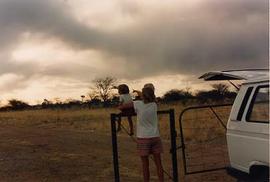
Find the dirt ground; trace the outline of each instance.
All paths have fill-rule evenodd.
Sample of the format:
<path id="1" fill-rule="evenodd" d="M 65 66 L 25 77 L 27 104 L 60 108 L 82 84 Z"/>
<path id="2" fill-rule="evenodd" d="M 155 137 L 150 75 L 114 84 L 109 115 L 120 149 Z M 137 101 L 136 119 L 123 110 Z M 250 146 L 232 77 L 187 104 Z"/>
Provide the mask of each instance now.
<path id="1" fill-rule="evenodd" d="M 41 128 L 25 127 L 21 128 L 11 127 L 2 127 L 0 129 L 0 181 L 112 181 L 112 175 L 110 137 L 105 135 L 99 135 L 95 133 L 49 128 Z"/>
<path id="2" fill-rule="evenodd" d="M 113 181 L 112 154 L 110 133 L 97 133 L 93 131 L 83 131 L 67 129 L 59 129 L 49 126 L 38 126 L 18 127 L 1 125 L 0 130 L 0 181 L 6 182 L 21 181 L 27 181 L 31 182 L 42 181 L 85 181 L 96 182 L 100 181 L 108 182 Z M 121 177 L 122 181 L 133 182 L 142 181 L 140 167 L 140 161 L 136 154 L 136 146 L 123 132 L 118 136 L 119 142 L 119 157 Z M 189 177 L 184 178 L 181 172 L 180 177 L 181 181 L 236 181 L 221 171 L 212 175 L 206 174 Z M 169 148 L 168 142 L 164 140 L 164 148 L 165 152 L 163 157 L 164 165 L 164 169 L 171 173 L 170 166 L 170 156 L 168 152 Z M 157 181 L 155 174 L 155 170 L 152 163 L 151 175 L 153 181 Z M 179 172 L 182 170 L 181 165 L 179 165 Z M 178 155 L 179 162 L 181 156 Z M 166 181 L 170 181 L 167 176 Z"/>

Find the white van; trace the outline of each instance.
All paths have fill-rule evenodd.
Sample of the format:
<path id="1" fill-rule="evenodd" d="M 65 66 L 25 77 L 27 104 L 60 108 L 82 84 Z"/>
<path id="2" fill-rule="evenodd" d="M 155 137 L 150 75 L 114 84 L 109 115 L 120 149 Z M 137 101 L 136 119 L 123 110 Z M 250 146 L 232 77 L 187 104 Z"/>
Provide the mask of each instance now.
<path id="1" fill-rule="evenodd" d="M 232 70 L 234 71 L 212 72 L 207 73 L 200 77 L 206 80 L 245 80 L 240 87 L 232 108 L 227 126 L 227 142 L 231 167 L 230 174 L 240 174 L 245 173 L 254 179 L 260 179 L 263 181 L 269 181 L 264 178 L 269 178 L 269 70 Z"/>

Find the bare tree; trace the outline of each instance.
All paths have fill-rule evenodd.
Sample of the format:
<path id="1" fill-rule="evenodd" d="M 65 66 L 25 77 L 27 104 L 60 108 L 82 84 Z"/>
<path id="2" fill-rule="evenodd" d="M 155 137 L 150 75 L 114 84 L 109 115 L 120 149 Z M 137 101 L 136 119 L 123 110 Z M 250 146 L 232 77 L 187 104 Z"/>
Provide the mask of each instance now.
<path id="1" fill-rule="evenodd" d="M 108 101 L 111 95 L 111 92 L 113 88 L 114 88 L 117 81 L 117 79 L 113 77 L 108 76 L 104 78 L 98 78 L 92 81 L 94 85 L 94 91 L 95 89 L 98 95 L 103 101 L 105 104 Z"/>
<path id="2" fill-rule="evenodd" d="M 229 92 L 229 86 L 225 84 L 221 83 L 217 84 L 213 84 L 211 85 L 215 91 L 221 95 L 224 95 Z"/>
<path id="3" fill-rule="evenodd" d="M 8 105 L 13 109 L 16 110 L 20 110 L 30 108 L 30 105 L 27 103 L 26 102 L 15 99 L 12 99 L 8 101 Z"/>
<path id="4" fill-rule="evenodd" d="M 98 93 L 96 89 L 97 88 L 90 88 L 90 90 L 87 95 L 88 95 L 88 96 L 90 100 L 96 99 L 100 96 L 98 96 Z"/>
<path id="5" fill-rule="evenodd" d="M 184 95 L 190 97 L 192 97 L 192 94 L 191 87 L 188 86 L 184 88 L 183 91 Z"/>

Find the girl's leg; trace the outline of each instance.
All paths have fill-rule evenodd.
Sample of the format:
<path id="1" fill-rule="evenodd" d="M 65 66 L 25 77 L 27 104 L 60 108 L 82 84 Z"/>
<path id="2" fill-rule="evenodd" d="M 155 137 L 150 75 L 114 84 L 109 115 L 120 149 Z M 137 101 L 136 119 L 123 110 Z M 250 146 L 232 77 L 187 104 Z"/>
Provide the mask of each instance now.
<path id="1" fill-rule="evenodd" d="M 144 182 L 148 182 L 150 181 L 150 177 L 149 164 L 149 160 L 148 156 L 141 156 L 143 171 Z"/>
<path id="2" fill-rule="evenodd" d="M 121 131 L 121 117 L 118 117 L 118 122 L 117 120 L 118 123 L 117 132 Z"/>
<path id="3" fill-rule="evenodd" d="M 153 154 L 155 163 L 156 164 L 157 172 L 159 179 L 160 182 L 164 182 L 164 177 L 162 164 L 161 160 L 161 156 L 159 152 L 158 154 Z"/>
<path id="4" fill-rule="evenodd" d="M 132 116 L 128 116 L 128 120 L 130 129 L 130 135 L 134 135 L 134 131 L 133 127 Z"/>

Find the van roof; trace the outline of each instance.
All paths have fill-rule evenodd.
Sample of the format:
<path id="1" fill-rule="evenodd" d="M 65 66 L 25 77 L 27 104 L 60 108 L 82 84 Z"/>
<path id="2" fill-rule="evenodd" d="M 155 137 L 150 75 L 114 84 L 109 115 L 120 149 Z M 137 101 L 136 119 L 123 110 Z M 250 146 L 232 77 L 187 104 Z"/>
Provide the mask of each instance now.
<path id="1" fill-rule="evenodd" d="M 248 80 L 247 80 L 243 83 L 241 84 L 248 84 L 261 83 L 268 82 L 269 84 L 269 76 L 264 76 L 266 77 L 260 77 Z"/>

